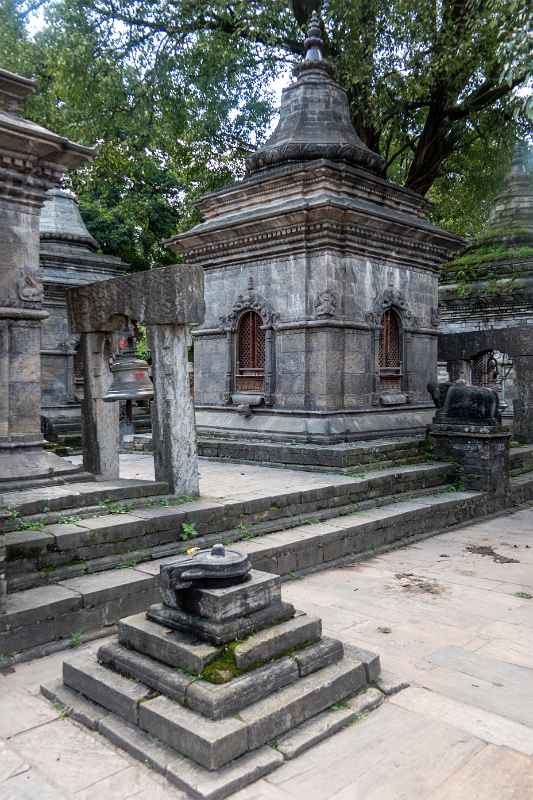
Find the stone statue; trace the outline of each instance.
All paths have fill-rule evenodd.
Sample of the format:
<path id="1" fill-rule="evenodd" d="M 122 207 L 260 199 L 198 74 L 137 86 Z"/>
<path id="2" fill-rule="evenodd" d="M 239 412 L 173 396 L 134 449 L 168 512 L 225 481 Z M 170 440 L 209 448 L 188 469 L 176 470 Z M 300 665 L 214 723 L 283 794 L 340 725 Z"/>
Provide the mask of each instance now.
<path id="1" fill-rule="evenodd" d="M 483 387 L 468 385 L 462 381 L 457 382 L 429 383 L 427 387 L 437 409 L 433 423 L 464 424 L 471 424 L 487 426 L 501 426 L 501 415 L 499 411 L 499 397 L 495 390 Z"/>

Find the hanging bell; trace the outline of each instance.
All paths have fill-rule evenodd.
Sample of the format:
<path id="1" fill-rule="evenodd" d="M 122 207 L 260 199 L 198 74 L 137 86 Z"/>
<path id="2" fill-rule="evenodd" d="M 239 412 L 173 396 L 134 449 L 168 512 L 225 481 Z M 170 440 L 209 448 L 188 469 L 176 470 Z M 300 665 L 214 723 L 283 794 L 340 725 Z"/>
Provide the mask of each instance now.
<path id="1" fill-rule="evenodd" d="M 148 399 L 154 397 L 154 389 L 148 373 L 149 367 L 146 361 L 137 357 L 135 353 L 133 336 L 127 339 L 122 339 L 119 346 L 119 355 L 110 367 L 113 379 L 108 391 L 102 399 L 107 402 L 122 400 L 135 400 Z"/>

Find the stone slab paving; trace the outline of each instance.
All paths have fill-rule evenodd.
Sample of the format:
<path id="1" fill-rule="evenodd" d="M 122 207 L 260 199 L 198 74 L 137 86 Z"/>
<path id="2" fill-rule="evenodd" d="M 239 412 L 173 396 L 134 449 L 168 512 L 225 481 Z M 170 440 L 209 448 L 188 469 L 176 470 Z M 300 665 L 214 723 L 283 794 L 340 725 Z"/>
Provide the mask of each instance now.
<path id="1" fill-rule="evenodd" d="M 440 800 L 524 800 L 533 796 L 533 604 L 533 563 L 533 506 L 495 519 L 467 526 L 370 560 L 287 582 L 283 596 L 298 607 L 322 617 L 325 634 L 380 653 L 384 669 L 409 682 L 410 687 L 387 698 L 380 707 L 327 740 L 280 767 L 276 772 L 234 795 L 235 800 Z M 0 674 L 0 797 L 4 800 L 88 800 L 98 796 L 110 800 L 186 800 L 181 792 L 98 736 L 62 715 L 39 694 L 39 685 L 59 678 L 64 652 L 17 666 Z M 102 640 L 80 648 L 80 653 L 95 653 Z M 503 554 L 514 561 L 497 560 Z M 267 470 L 280 476 L 285 471 Z"/>

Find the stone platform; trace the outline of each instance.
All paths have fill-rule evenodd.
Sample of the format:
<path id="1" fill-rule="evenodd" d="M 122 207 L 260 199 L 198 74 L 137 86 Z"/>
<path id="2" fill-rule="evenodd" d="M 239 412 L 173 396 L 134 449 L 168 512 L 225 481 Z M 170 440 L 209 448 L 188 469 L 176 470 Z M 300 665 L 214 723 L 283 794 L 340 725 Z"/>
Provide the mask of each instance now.
<path id="1" fill-rule="evenodd" d="M 202 800 L 219 800 L 276 769 L 279 765 L 329 736 L 381 702 L 383 694 L 369 685 L 380 678 L 379 656 L 322 635 L 321 619 L 298 611 L 281 599 L 281 577 L 252 569 L 247 580 L 237 585 L 216 587 L 201 583 L 177 593 L 179 609 L 161 605 L 120 621 L 118 637 L 99 648 L 96 657 L 84 654 L 64 661 L 62 681 L 40 687 L 44 696 L 68 709 L 75 718 L 163 774 L 179 788 Z"/>

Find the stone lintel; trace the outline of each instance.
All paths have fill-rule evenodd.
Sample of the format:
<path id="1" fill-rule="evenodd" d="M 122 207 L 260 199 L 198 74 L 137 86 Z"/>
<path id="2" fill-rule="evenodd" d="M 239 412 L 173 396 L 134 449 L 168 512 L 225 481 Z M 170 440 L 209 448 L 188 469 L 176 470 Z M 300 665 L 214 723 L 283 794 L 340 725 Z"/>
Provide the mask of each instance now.
<path id="1" fill-rule="evenodd" d="M 201 323 L 204 317 L 205 307 L 203 296 L 203 271 L 201 267 L 188 265 L 173 265 L 74 288 L 67 291 L 70 321 L 74 333 L 88 333 L 100 331 L 111 331 L 116 328 L 116 317 L 126 317 L 131 320 L 152 325 L 174 324 L 182 326 Z"/>

